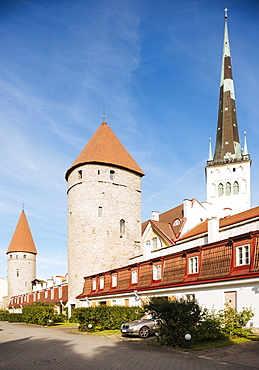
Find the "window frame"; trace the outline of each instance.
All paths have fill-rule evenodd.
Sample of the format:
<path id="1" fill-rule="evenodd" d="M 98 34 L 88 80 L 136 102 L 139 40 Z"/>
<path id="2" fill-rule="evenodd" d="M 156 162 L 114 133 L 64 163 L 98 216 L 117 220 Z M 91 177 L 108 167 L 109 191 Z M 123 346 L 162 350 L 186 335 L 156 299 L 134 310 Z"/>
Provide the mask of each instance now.
<path id="1" fill-rule="evenodd" d="M 249 266 L 251 262 L 251 249 L 250 244 L 246 244 L 242 245 L 236 246 L 236 267 Z M 246 249 L 248 250 L 245 250 Z"/>
<path id="2" fill-rule="evenodd" d="M 152 269 L 152 279 L 153 281 L 157 281 L 162 280 L 162 262 L 158 263 L 153 264 Z"/>
<path id="3" fill-rule="evenodd" d="M 131 285 L 139 284 L 138 283 L 138 270 L 139 269 L 135 268 L 131 270 Z"/>
<path id="4" fill-rule="evenodd" d="M 188 257 L 188 275 L 194 275 L 199 273 L 199 256 L 197 255 L 193 256 Z"/>

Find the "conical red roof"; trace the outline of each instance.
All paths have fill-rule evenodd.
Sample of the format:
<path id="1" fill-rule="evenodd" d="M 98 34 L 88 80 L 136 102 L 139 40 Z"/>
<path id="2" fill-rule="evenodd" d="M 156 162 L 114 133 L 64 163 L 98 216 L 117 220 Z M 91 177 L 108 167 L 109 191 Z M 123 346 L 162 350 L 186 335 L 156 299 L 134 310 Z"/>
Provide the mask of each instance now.
<path id="1" fill-rule="evenodd" d="M 37 252 L 33 239 L 27 219 L 24 211 L 22 211 L 18 222 L 11 241 L 8 249 L 6 253 L 17 252 L 24 252 L 37 254 Z"/>
<path id="2" fill-rule="evenodd" d="M 90 163 L 101 163 L 113 165 L 124 168 L 137 173 L 143 177 L 144 173 L 119 140 L 110 128 L 106 122 L 103 122 L 82 151 L 72 165 L 67 171 L 65 177 L 67 180 L 71 171 L 75 168 L 83 164 Z"/>

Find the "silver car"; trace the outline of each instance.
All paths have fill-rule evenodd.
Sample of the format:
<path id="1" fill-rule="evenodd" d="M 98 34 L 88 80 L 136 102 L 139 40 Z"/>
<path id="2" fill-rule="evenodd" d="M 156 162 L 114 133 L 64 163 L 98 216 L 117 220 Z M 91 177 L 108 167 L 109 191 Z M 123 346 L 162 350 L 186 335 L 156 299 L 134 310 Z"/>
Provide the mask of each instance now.
<path id="1" fill-rule="evenodd" d="M 136 335 L 142 338 L 146 338 L 151 335 L 154 335 L 158 326 L 158 322 L 157 320 L 154 316 L 153 318 L 137 320 L 130 322 L 122 324 L 120 330 L 123 336 L 124 335 Z"/>

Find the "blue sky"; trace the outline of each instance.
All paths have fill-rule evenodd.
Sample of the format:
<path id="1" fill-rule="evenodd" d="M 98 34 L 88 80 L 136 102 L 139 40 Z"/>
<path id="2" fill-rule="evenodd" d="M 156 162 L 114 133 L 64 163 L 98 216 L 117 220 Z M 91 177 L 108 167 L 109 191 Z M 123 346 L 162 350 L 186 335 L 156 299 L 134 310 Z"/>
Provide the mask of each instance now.
<path id="1" fill-rule="evenodd" d="M 0 276 L 6 276 L 6 252 L 21 212 L 23 203 L 38 252 L 37 277 L 43 279 L 67 273 L 67 206 L 65 173 L 102 122 L 103 106 L 106 110 L 106 121 L 146 174 L 142 181 L 143 220 L 150 218 L 151 210 L 162 212 L 181 204 L 184 198 L 206 201 L 204 169 L 208 153 L 209 136 L 215 145 L 224 18 L 223 8 L 229 7 L 229 31 L 240 138 L 243 143 L 243 131 L 247 131 L 248 146 L 252 160 L 252 206 L 259 206 L 259 194 L 257 190 L 259 161 L 258 99 L 259 95 L 259 1 L 245 0 L 212 1 L 207 0 L 78 0 L 0 0 L 0 140 L 1 170 L 0 203 Z"/>

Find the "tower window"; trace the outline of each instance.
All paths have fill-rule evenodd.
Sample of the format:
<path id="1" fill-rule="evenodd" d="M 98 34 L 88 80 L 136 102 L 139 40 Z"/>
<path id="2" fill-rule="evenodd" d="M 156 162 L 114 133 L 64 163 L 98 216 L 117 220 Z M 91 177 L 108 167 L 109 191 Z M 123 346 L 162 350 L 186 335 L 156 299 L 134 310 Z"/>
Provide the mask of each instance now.
<path id="1" fill-rule="evenodd" d="M 110 179 L 113 180 L 114 180 L 115 176 L 115 172 L 116 171 L 112 170 L 110 172 Z"/>
<path id="2" fill-rule="evenodd" d="M 98 208 L 98 217 L 102 217 L 102 208 L 100 205 Z"/>
<path id="3" fill-rule="evenodd" d="M 16 276 L 19 277 L 20 275 L 19 270 L 16 270 Z"/>
<path id="4" fill-rule="evenodd" d="M 221 182 L 218 186 L 218 196 L 223 196 L 224 192 L 223 184 Z"/>
<path id="5" fill-rule="evenodd" d="M 78 179 L 82 179 L 82 170 L 79 170 L 78 173 Z"/>
<path id="6" fill-rule="evenodd" d="M 120 234 L 124 234 L 125 232 L 125 222 L 122 218 L 120 221 Z"/>
<path id="7" fill-rule="evenodd" d="M 237 181 L 235 181 L 233 185 L 233 192 L 234 194 L 238 194 L 239 192 L 239 185 Z"/>
<path id="8" fill-rule="evenodd" d="M 23 258 L 26 258 L 27 257 L 25 253 L 23 256 Z"/>
<path id="9" fill-rule="evenodd" d="M 226 195 L 231 195 L 231 185 L 228 181 L 226 184 Z"/>
<path id="10" fill-rule="evenodd" d="M 102 173 L 101 172 L 99 169 L 97 172 L 98 176 Z"/>

